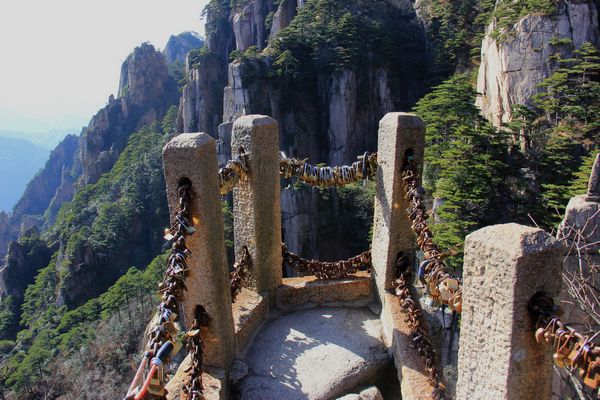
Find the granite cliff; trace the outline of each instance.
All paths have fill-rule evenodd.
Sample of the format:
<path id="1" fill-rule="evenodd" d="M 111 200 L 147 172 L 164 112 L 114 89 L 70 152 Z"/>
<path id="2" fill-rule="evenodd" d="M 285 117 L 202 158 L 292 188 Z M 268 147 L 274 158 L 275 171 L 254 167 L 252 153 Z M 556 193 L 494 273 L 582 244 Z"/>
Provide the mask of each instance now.
<path id="1" fill-rule="evenodd" d="M 350 2 L 340 13 L 364 12 L 375 20 L 384 21 L 388 18 L 396 20 L 393 38 L 400 41 L 390 62 L 375 50 L 364 56 L 367 60 L 365 68 L 346 65 L 337 67 L 301 65 L 300 77 L 279 79 L 277 75 L 278 59 L 272 54 L 279 44 L 278 38 L 300 25 L 313 22 L 321 2 L 306 5 L 304 1 L 291 0 L 280 2 L 268 0 L 253 0 L 232 8 L 228 2 L 211 2 L 207 9 L 207 46 L 200 51 L 190 53 L 186 64 L 187 82 L 180 101 L 178 130 L 182 132 L 204 131 L 220 139 L 219 160 L 224 164 L 230 155 L 230 135 L 233 121 L 243 114 L 269 114 L 280 123 L 280 149 L 291 155 L 336 165 L 351 162 L 362 152 L 376 148 L 378 122 L 384 114 L 394 109 L 408 111 L 423 94 L 432 75 L 428 69 L 429 56 L 423 25 L 410 2 Z M 284 239 L 291 249 L 312 257 L 336 258 L 350 255 L 344 246 L 339 246 L 341 238 L 317 241 L 318 231 L 324 229 L 319 223 L 326 215 L 337 216 L 336 195 L 333 191 L 329 201 L 320 201 L 321 192 L 303 188 L 299 190 L 283 190 L 282 200 Z M 314 46 L 327 47 L 325 42 Z"/>
<path id="2" fill-rule="evenodd" d="M 39 269 L 47 266 L 51 256 L 56 252 L 55 263 L 68 275 L 73 286 L 68 289 L 68 295 L 60 302 L 81 301 L 102 290 L 102 285 L 98 286 L 97 276 L 88 274 L 106 259 L 106 255 L 101 254 L 92 246 L 72 246 L 67 250 L 67 243 L 48 230 L 55 232 L 54 224 L 62 207 L 72 201 L 81 190 L 91 191 L 90 186 L 97 182 L 101 176 L 111 170 L 127 145 L 132 134 L 142 128 L 162 119 L 169 107 L 177 103 L 178 95 L 177 83 L 170 74 L 166 58 L 151 45 L 145 43 L 135 49 L 122 65 L 118 97 L 110 96 L 108 104 L 95 115 L 79 136 L 69 135 L 53 150 L 45 166 L 31 181 L 10 215 L 5 213 L 0 215 L 0 257 L 4 258 L 0 271 L 0 295 L 3 299 L 10 295 L 18 307 L 22 301 L 25 288 L 32 283 Z M 24 257 L 21 242 L 31 229 L 44 230 L 44 246 L 38 246 L 31 250 L 28 257 Z M 132 253 L 132 262 L 140 257 L 147 263 L 151 254 Z M 110 284 L 117 278 L 112 274 L 104 285 Z M 83 265 L 87 266 L 87 272 L 78 277 Z M 85 224 L 91 226 L 94 220 L 86 220 Z M 124 268 L 116 261 L 117 268 Z"/>
<path id="3" fill-rule="evenodd" d="M 488 27 L 482 44 L 481 55 L 481 64 L 478 75 L 477 88 L 480 94 L 477 103 L 486 117 L 497 127 L 510 121 L 512 117 L 512 107 L 517 104 L 532 105 L 532 97 L 541 90 L 537 85 L 558 68 L 557 57 L 568 58 L 574 49 L 579 49 L 586 41 L 600 48 L 600 38 L 598 6 L 594 1 L 567 1 L 559 3 L 554 14 L 550 15 L 539 13 L 526 15 L 509 27 L 498 27 L 498 21 L 495 17 Z"/>

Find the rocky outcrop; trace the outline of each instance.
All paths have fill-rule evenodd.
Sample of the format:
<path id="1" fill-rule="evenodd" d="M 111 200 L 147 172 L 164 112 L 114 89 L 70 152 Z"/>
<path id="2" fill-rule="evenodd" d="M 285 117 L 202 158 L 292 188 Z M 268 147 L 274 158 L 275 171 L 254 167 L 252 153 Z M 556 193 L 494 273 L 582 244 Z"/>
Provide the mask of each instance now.
<path id="1" fill-rule="evenodd" d="M 273 16 L 272 24 L 271 24 L 269 36 L 269 41 L 274 40 L 279 33 L 286 27 L 287 27 L 296 15 L 298 8 L 302 8 L 304 5 L 304 0 L 287 0 L 280 3 L 277 10 Z"/>
<path id="2" fill-rule="evenodd" d="M 392 66 L 383 65 L 364 69 L 321 73 L 298 88 L 290 90 L 268 77 L 273 61 L 267 57 L 249 58 L 224 64 L 220 55 L 236 50 L 243 51 L 252 46 L 262 49 L 287 27 L 304 5 L 304 1 L 288 0 L 279 3 L 276 8 L 271 0 L 250 0 L 241 7 L 215 13 L 209 11 L 207 26 L 207 50 L 201 57 L 187 60 L 188 79 L 180 102 L 178 128 L 182 132 L 204 131 L 219 139 L 219 163 L 224 164 L 231 154 L 230 139 L 232 122 L 242 115 L 253 114 L 268 114 L 278 121 L 280 129 L 280 148 L 289 155 L 331 164 L 346 164 L 354 161 L 357 155 L 376 149 L 378 122 L 385 113 L 394 110 L 409 110 L 423 93 L 426 76 L 426 48 L 424 31 L 410 1 L 398 1 L 393 4 L 409 39 L 397 48 L 399 53 L 406 53 L 405 64 Z M 338 212 L 331 209 L 337 201 L 333 193 L 331 203 L 325 205 L 319 198 L 320 192 L 302 189 L 285 191 L 282 195 L 283 231 L 290 250 L 312 257 L 335 257 L 341 255 L 330 249 L 344 247 L 336 245 L 335 238 L 318 240 L 322 231 L 318 207 L 325 207 L 322 215 L 335 216 Z M 264 25 L 271 18 L 268 13 L 272 13 L 270 32 Z M 221 35 L 221 41 L 215 32 Z"/>
<path id="3" fill-rule="evenodd" d="M 23 194 L 10 215 L 4 213 L 0 214 L 0 259 L 5 255 L 10 242 L 17 239 L 20 233 L 32 226 L 42 226 L 44 221 L 40 216 L 45 213 L 50 223 L 63 203 L 72 198 L 74 177 L 72 171 L 75 161 L 76 152 L 78 148 L 78 137 L 69 134 L 51 153 L 44 167 L 28 184 Z"/>
<path id="4" fill-rule="evenodd" d="M 251 347 L 245 360 L 249 367 L 250 374 L 239 383 L 240 399 L 334 399 L 359 386 L 373 383 L 377 376 L 391 365 L 391 357 L 382 339 L 382 326 L 377 316 L 366 309 L 334 308 L 319 308 L 291 313 L 267 322 Z"/>
<path id="5" fill-rule="evenodd" d="M 509 30 L 501 35 L 501 39 L 496 39 L 494 33 L 497 28 L 496 21 L 491 22 L 482 44 L 481 63 L 478 77 L 477 88 L 480 95 L 477 102 L 483 113 L 496 127 L 510 121 L 512 117 L 511 107 L 518 104 L 532 105 L 532 97 L 540 90 L 538 85 L 556 69 L 557 63 L 552 60 L 552 56 L 559 52 L 566 57 L 570 55 L 573 48 L 578 49 L 584 42 L 590 42 L 600 48 L 600 33 L 598 25 L 598 10 L 593 2 L 568 1 L 560 2 L 558 14 L 549 16 L 534 14 L 524 17 Z M 568 39 L 572 45 L 559 44 L 557 40 Z"/>
<path id="6" fill-rule="evenodd" d="M 232 18 L 232 25 L 235 37 L 236 49 L 243 52 L 249 47 L 254 45 L 261 49 L 265 47 L 268 37 L 268 28 L 265 23 L 267 16 L 275 10 L 274 2 L 271 0 L 252 0 L 242 8 L 234 11 Z M 286 0 L 281 3 L 290 3 L 295 2 L 292 0 Z"/>
<path id="7" fill-rule="evenodd" d="M 171 64 L 175 62 L 185 62 L 188 53 L 192 50 L 201 48 L 204 44 L 204 40 L 195 32 L 184 32 L 177 35 L 171 35 L 165 47 L 162 52 L 168 64 Z"/>
<path id="8" fill-rule="evenodd" d="M 144 126 L 153 122 L 162 116 L 172 104 L 176 104 L 178 97 L 177 84 L 169 74 L 165 57 L 150 44 L 145 43 L 135 49 L 122 65 L 119 89 L 119 97 L 112 101 L 95 115 L 81 135 L 80 146 L 81 184 L 92 183 L 96 182 L 99 177 L 110 169 L 127 143 L 130 134 Z"/>
<path id="9" fill-rule="evenodd" d="M 10 295 L 19 303 L 23 300 L 23 295 L 27 286 L 32 283 L 37 272 L 41 268 L 45 267 L 49 262 L 54 249 L 47 248 L 44 242 L 39 238 L 37 229 L 35 227 L 29 229 L 26 234 L 27 238 L 22 242 L 13 241 L 10 245 L 6 257 L 6 262 L 0 269 L 0 299 Z"/>
<path id="10" fill-rule="evenodd" d="M 216 138 L 218 126 L 220 124 L 223 107 L 223 89 L 226 78 L 226 70 L 224 65 L 215 54 L 207 53 L 201 57 L 197 65 L 190 65 L 190 56 L 187 62 L 187 83 L 184 87 L 180 101 L 177 125 L 178 132 L 205 132 Z"/>

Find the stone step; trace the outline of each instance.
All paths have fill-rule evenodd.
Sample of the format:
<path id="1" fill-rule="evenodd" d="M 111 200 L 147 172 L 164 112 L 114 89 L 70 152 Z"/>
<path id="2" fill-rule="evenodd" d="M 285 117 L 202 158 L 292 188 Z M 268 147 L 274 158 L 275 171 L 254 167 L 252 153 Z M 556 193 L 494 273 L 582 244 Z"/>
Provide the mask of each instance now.
<path id="1" fill-rule="evenodd" d="M 305 399 L 322 400 L 335 398 L 349 393 L 352 389 L 372 383 L 380 373 L 391 366 L 391 359 L 382 337 L 382 326 L 378 317 L 366 308 L 319 307 L 308 310 L 296 311 L 268 321 L 257 336 L 243 361 L 248 367 L 248 375 L 241 379 L 238 386 L 240 398 L 250 400 L 284 399 L 288 400 Z"/>

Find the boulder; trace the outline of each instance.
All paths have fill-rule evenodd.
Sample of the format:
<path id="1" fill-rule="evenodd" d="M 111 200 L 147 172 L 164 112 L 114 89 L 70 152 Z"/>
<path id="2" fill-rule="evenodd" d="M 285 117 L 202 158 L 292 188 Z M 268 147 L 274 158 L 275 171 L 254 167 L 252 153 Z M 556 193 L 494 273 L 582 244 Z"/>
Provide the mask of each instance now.
<path id="1" fill-rule="evenodd" d="M 291 313 L 270 321 L 259 334 L 245 360 L 250 369 L 250 375 L 240 382 L 240 397 L 244 399 L 330 399 L 347 393 L 355 387 L 371 383 L 380 372 L 390 365 L 391 359 L 382 338 L 382 327 L 378 317 L 366 308 L 355 309 L 345 308 L 316 308 L 308 310 Z"/>

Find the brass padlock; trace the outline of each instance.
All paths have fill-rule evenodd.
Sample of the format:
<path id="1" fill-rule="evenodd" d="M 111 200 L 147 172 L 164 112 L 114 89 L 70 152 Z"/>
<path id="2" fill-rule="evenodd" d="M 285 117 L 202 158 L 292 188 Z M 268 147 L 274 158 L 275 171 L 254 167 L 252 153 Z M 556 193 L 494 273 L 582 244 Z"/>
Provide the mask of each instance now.
<path id="1" fill-rule="evenodd" d="M 594 390 L 600 386 L 600 361 L 596 360 L 589 363 L 587 368 L 583 377 L 583 383 L 590 388 Z"/>

